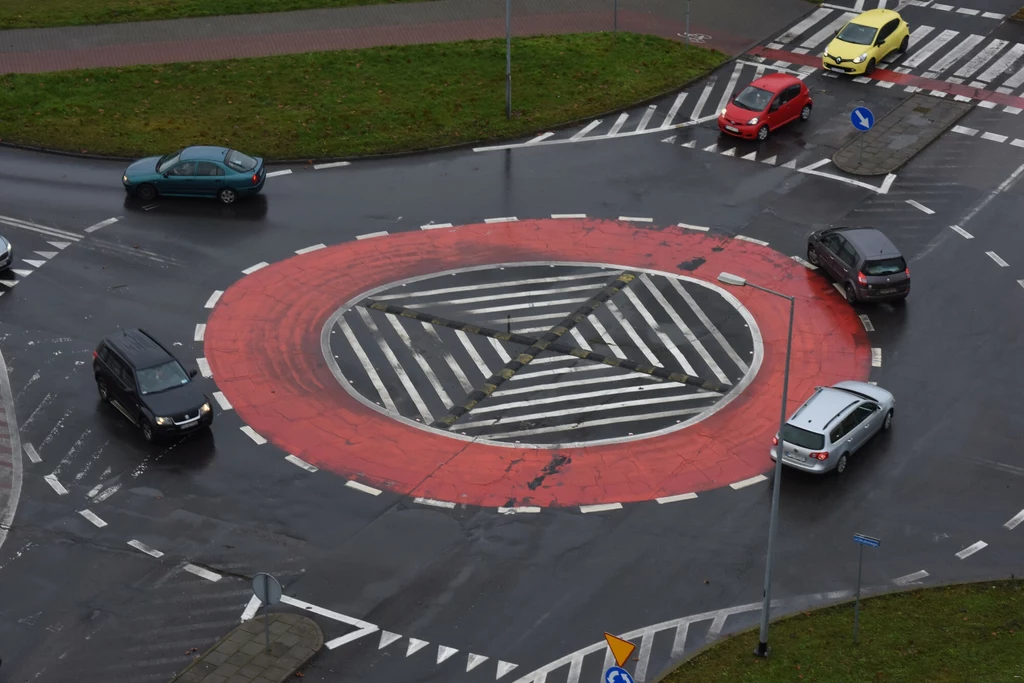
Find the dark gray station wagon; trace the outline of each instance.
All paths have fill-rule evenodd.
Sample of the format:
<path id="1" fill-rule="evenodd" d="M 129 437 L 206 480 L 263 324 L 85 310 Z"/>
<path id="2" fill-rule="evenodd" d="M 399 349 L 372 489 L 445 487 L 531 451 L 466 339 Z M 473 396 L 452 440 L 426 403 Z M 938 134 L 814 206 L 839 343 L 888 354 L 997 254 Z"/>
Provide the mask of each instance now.
<path id="1" fill-rule="evenodd" d="M 852 304 L 861 301 L 904 301 L 910 292 L 910 273 L 906 262 L 899 250 L 881 231 L 873 228 L 837 227 L 811 233 L 808 239 L 807 256 L 810 263 L 821 268 L 841 287 L 848 302 Z"/>

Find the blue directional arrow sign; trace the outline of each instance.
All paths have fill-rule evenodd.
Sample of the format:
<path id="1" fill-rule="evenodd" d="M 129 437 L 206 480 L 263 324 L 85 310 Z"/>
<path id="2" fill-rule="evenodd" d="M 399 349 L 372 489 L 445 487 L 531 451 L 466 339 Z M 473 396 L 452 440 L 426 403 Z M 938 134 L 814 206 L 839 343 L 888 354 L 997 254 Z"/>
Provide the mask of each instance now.
<path id="1" fill-rule="evenodd" d="M 873 127 L 874 119 L 872 112 L 865 107 L 856 107 L 851 113 L 851 121 L 853 125 L 857 130 L 864 131 L 870 130 Z"/>
<path id="2" fill-rule="evenodd" d="M 866 545 L 872 547 L 880 547 L 880 539 L 860 534 L 854 534 L 854 541 L 862 545 Z"/>
<path id="3" fill-rule="evenodd" d="M 632 676 L 625 670 L 619 667 L 615 666 L 606 670 L 604 678 L 605 683 L 634 683 Z"/>

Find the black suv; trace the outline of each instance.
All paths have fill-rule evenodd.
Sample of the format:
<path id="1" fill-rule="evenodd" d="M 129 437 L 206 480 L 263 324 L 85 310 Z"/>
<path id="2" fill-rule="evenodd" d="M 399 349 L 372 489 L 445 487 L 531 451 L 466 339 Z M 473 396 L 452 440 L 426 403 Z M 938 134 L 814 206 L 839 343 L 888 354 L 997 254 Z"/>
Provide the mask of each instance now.
<path id="1" fill-rule="evenodd" d="M 807 257 L 810 263 L 823 269 L 841 286 L 848 302 L 890 300 L 902 303 L 910 293 L 910 274 L 906 261 L 892 242 L 879 230 L 872 228 L 860 228 L 838 227 L 812 233 L 808 238 Z"/>
<path id="2" fill-rule="evenodd" d="M 210 400 L 191 380 L 197 374 L 195 370 L 186 371 L 173 355 L 154 338 L 141 329 L 123 330 L 103 339 L 93 354 L 93 367 L 100 398 L 110 403 L 140 428 L 145 439 L 150 442 L 161 436 L 184 433 L 212 425 L 213 415 Z"/>

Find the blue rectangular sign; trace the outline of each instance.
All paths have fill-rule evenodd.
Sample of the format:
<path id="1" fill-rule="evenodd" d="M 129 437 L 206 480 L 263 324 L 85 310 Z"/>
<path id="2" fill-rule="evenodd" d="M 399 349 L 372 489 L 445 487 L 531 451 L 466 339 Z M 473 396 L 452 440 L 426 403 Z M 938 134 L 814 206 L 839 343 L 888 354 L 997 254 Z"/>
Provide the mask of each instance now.
<path id="1" fill-rule="evenodd" d="M 860 534 L 854 534 L 854 541 L 860 544 L 869 546 L 874 547 L 880 547 L 880 539 L 875 538 L 868 536 Z"/>

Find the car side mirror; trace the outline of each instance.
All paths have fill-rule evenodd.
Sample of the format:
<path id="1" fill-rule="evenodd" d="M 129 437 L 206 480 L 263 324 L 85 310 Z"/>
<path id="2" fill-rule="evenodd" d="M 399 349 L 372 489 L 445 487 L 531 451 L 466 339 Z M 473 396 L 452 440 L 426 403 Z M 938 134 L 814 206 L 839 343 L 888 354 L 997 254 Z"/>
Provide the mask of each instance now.
<path id="1" fill-rule="evenodd" d="M 162 174 L 163 179 L 164 178 L 168 178 L 169 176 L 169 172 L 166 172 Z"/>
<path id="2" fill-rule="evenodd" d="M 198 371 L 194 369 L 193 369 L 188 372 L 189 379 L 190 378 L 195 378 L 198 373 Z"/>

